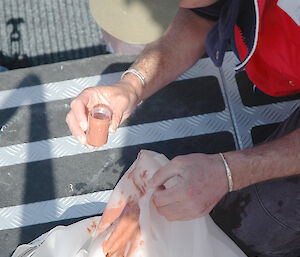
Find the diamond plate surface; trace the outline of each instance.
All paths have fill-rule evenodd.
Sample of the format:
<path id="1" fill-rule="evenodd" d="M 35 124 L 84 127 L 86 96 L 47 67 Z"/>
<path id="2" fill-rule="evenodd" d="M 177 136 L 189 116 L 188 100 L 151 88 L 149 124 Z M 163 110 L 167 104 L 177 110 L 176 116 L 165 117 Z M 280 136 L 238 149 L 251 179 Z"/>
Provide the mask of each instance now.
<path id="1" fill-rule="evenodd" d="M 115 148 L 179 138 L 223 131 L 231 131 L 231 124 L 230 117 L 225 109 L 222 115 L 215 113 L 190 117 L 189 122 L 194 118 L 195 127 L 190 127 L 186 122 L 186 118 L 182 118 L 138 125 L 118 129 L 117 133 L 109 136 L 108 144 L 96 151 L 100 151 Z M 119 80 L 122 72 L 115 72 L 99 76 L 87 77 L 23 88 L 4 91 L 0 91 L 0 109 L 10 108 L 30 104 L 60 100 L 67 98 L 75 97 L 84 89 L 93 85 L 100 85 L 111 84 Z M 15 145 L 0 148 L 0 167 L 18 164 L 68 156 L 89 152 L 86 148 L 82 146 L 72 137 L 64 137 Z M 195 78 L 203 76 L 215 76 L 221 85 L 222 80 L 218 70 L 209 58 L 205 58 L 200 60 L 177 80 L 181 80 Z"/>
<path id="2" fill-rule="evenodd" d="M 267 105 L 250 107 L 243 105 L 239 92 L 235 76 L 236 74 L 233 68 L 239 63 L 235 56 L 231 51 L 230 53 L 226 53 L 224 60 L 224 64 L 221 71 L 223 73 L 224 83 L 224 87 L 226 91 L 227 95 L 227 99 L 231 114 L 237 138 L 241 149 L 247 148 L 253 146 L 251 134 L 251 129 L 256 126 L 261 125 L 278 122 L 281 122 L 285 119 L 300 105 L 300 101 L 296 100 L 284 102 L 280 102 Z"/>
<path id="3" fill-rule="evenodd" d="M 143 124 L 119 128 L 115 134 L 109 135 L 108 142 L 106 145 L 96 150 L 97 151 L 103 151 L 109 149 L 117 148 L 155 142 L 168 140 L 224 131 L 232 132 L 230 116 L 226 110 L 220 113 L 213 113 L 163 121 Z M 0 148 L 0 167 L 1 167 L 49 159 L 75 155 L 90 152 L 88 149 L 83 146 L 72 136 L 67 137 L 64 137 L 15 145 Z"/>
<path id="4" fill-rule="evenodd" d="M 34 86 L 16 89 L 6 90 L 0 91 L 0 109 L 7 109 L 25 105 L 29 105 L 48 102 L 76 97 L 82 90 L 89 87 L 99 85 L 97 86 L 112 84 L 116 83 L 120 79 L 122 72 L 111 73 L 102 75 L 87 77 L 57 82 L 50 83 Z M 210 60 L 207 58 L 200 61 L 188 71 L 178 78 L 178 80 L 188 79 L 211 75 L 217 77 L 220 82 L 220 77 L 218 71 Z"/>
<path id="5" fill-rule="evenodd" d="M 61 220 L 102 214 L 111 194 L 112 190 L 99 192 L 63 198 L 30 204 L 16 206 L 3 208 L 0 208 L 0 230 L 11 229 L 26 226 Z"/>
<path id="6" fill-rule="evenodd" d="M 243 106 L 238 90 L 233 67 L 238 63 L 233 54 L 228 52 L 225 57 L 224 65 L 221 72 L 215 67 L 209 59 L 202 59 L 192 68 L 177 79 L 181 80 L 205 76 L 213 76 L 217 78 L 222 87 L 223 96 L 227 98 L 225 111 L 220 112 L 149 123 L 119 128 L 117 133 L 109 136 L 108 144 L 97 151 L 168 140 L 224 131 L 228 131 L 237 137 L 240 147 L 244 148 L 252 146 L 251 129 L 256 126 L 282 121 L 294 110 L 299 106 L 299 100 L 271 104 L 262 106 L 249 107 Z M 7 229 L 83 216 L 101 213 L 107 200 L 101 198 L 105 192 L 64 198 L 31 204 L 4 208 L 0 209 L 0 229 Z M 21 105 L 38 103 L 75 97 L 80 91 L 89 86 L 96 85 L 110 84 L 119 79 L 121 72 L 104 75 L 46 84 L 32 87 L 5 91 L 0 91 L 0 109 L 16 107 Z M 63 137 L 29 143 L 9 146 L 0 148 L 0 167 L 8 166 L 17 164 L 80 154 L 89 152 L 86 148 L 81 146 L 74 137 Z"/>
<path id="7" fill-rule="evenodd" d="M 90 86 L 111 84 L 117 82 L 120 78 L 122 72 L 113 73 L 96 76 L 88 77 L 77 79 L 63 81 L 22 88 L 2 91 L 0 91 L 0 109 L 12 108 L 25 105 L 29 105 L 59 100 L 76 97 L 81 91 Z"/>
<path id="8" fill-rule="evenodd" d="M 200 77 L 205 77 L 210 75 L 213 76 L 217 77 L 220 82 L 221 80 L 221 79 L 219 71 L 214 65 L 210 58 L 205 58 L 201 59 L 192 67 L 179 77 L 179 80 L 186 79 L 188 79 Z"/>

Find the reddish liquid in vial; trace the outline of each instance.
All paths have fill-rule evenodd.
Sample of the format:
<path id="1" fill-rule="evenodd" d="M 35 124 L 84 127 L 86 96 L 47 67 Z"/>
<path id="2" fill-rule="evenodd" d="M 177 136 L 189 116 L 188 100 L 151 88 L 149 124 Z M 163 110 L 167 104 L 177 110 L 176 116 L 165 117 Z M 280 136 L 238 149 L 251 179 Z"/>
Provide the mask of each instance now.
<path id="1" fill-rule="evenodd" d="M 105 114 L 101 113 L 94 113 L 93 116 L 93 118 L 101 120 L 107 120 L 108 118 Z"/>
<path id="2" fill-rule="evenodd" d="M 90 145 L 98 147 L 103 146 L 107 141 L 108 134 L 108 130 L 110 123 L 110 117 L 103 113 L 99 112 L 92 113 L 93 109 L 89 115 L 89 124 L 87 134 L 87 143 Z M 111 113 L 107 107 L 107 111 L 108 115 L 111 114 Z M 102 108 L 106 108 L 104 107 L 102 106 Z"/>

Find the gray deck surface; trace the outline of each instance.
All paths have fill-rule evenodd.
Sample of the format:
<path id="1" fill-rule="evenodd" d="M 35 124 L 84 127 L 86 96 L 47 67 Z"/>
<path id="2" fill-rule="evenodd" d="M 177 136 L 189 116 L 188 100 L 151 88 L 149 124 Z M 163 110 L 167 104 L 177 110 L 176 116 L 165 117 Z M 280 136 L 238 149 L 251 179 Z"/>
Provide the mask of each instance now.
<path id="1" fill-rule="evenodd" d="M 148 149 L 163 153 L 168 157 L 195 152 L 214 153 L 249 147 L 264 140 L 299 104 L 299 96 L 279 98 L 269 97 L 259 91 L 253 92 L 253 86 L 244 72 L 237 74 L 232 70 L 237 61 L 228 53 L 223 67 L 219 70 L 207 59 L 202 59 L 179 80 L 173 83 L 143 103 L 121 127 L 115 135 L 111 135 L 107 146 L 92 153 L 81 147 L 72 137 L 64 119 L 70 108 L 70 102 L 85 87 L 116 81 L 133 60 L 135 56 L 101 55 L 106 52 L 100 29 L 91 16 L 88 6 L 88 0 L 0 0 L 0 64 L 10 69 L 34 66 L 35 67 L 0 73 L 0 257 L 9 257 L 16 247 L 20 244 L 29 242 L 57 225 L 66 225 L 87 217 L 101 214 L 109 197 L 110 191 L 134 160 L 141 149 Z"/>
<path id="2" fill-rule="evenodd" d="M 113 81 L 120 76 L 120 71 L 124 71 L 135 58 L 130 56 L 104 55 L 80 60 L 40 66 L 0 73 L 0 213 L 0 257 L 8 257 L 19 244 L 28 242 L 57 225 L 68 224 L 86 217 L 101 214 L 108 199 L 107 190 L 113 189 L 119 178 L 134 160 L 141 149 L 148 149 L 160 152 L 171 158 L 177 155 L 195 152 L 214 153 L 248 147 L 254 142 L 262 141 L 272 130 L 277 123 L 285 119 L 299 104 L 299 97 L 279 99 L 270 98 L 260 93 L 254 93 L 250 90 L 246 99 L 249 103 L 245 104 L 240 95 L 251 86 L 246 76 L 237 77 L 232 69 L 237 60 L 228 52 L 222 70 L 215 68 L 209 59 L 204 58 L 180 79 L 145 101 L 121 127 L 116 134 L 111 136 L 106 147 L 90 153 L 73 140 L 65 121 L 65 117 L 70 108 L 70 102 L 77 94 L 76 88 L 91 86 L 97 81 Z M 65 96 L 56 91 L 60 89 L 69 93 Z M 104 76 L 93 77 L 100 74 Z"/>
<path id="3" fill-rule="evenodd" d="M 0 0 L 0 65 L 4 66 L 10 69 L 16 68 L 33 66 L 50 63 L 55 63 L 61 61 L 71 60 L 89 57 L 105 53 L 106 52 L 100 29 L 92 17 L 89 10 L 88 0 Z"/>

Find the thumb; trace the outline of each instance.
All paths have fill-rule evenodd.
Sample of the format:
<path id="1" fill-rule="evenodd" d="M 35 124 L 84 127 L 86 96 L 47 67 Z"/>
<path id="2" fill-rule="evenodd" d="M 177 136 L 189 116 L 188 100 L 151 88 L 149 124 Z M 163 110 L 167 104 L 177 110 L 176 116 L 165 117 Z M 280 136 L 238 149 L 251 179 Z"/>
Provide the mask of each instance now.
<path id="1" fill-rule="evenodd" d="M 122 115 L 123 117 L 122 113 L 117 112 L 113 112 L 111 123 L 110 127 L 109 128 L 109 132 L 111 133 L 115 133 L 115 132 L 119 125 L 122 119 Z"/>
<path id="2" fill-rule="evenodd" d="M 169 162 L 169 163 L 158 170 L 152 177 L 149 181 L 149 187 L 154 188 L 156 188 L 164 185 L 167 181 L 176 176 L 177 176 L 177 174 L 176 170 L 173 165 L 172 162 Z"/>

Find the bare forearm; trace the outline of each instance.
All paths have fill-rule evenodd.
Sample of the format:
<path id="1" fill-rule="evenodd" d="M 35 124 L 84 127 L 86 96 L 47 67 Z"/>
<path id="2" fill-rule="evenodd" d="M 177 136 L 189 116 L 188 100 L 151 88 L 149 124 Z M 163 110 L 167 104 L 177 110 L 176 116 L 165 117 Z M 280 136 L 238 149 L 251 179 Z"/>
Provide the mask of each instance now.
<path id="1" fill-rule="evenodd" d="M 268 143 L 244 150 L 240 151 L 226 153 L 226 157 L 232 172 L 234 183 L 234 190 L 240 189 L 252 184 L 271 179 L 295 175 L 300 173 L 300 128 L 281 138 Z"/>
<path id="2" fill-rule="evenodd" d="M 145 99 L 160 89 L 176 79 L 180 75 L 193 65 L 203 54 L 205 50 L 204 44 L 207 33 L 213 27 L 214 23 L 198 16 L 188 9 L 180 9 L 177 14 L 171 26 L 161 38 L 147 46 L 132 66 L 134 68 L 143 74 L 146 80 L 147 84 L 146 88 L 141 87 L 140 82 L 135 75 L 131 74 L 126 75 L 124 79 L 130 82 L 135 88 L 140 99 L 141 100 Z"/>

